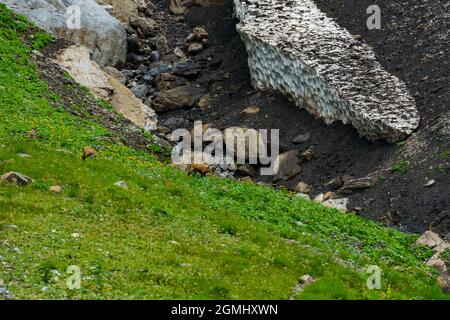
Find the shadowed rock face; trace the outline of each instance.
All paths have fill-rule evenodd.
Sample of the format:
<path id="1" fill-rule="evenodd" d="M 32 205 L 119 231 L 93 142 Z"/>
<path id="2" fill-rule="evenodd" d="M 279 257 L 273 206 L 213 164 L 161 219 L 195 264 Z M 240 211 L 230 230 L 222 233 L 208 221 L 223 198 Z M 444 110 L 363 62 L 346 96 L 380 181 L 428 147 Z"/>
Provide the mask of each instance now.
<path id="1" fill-rule="evenodd" d="M 352 124 L 360 134 L 370 140 L 384 139 L 393 142 L 404 139 L 418 127 L 420 119 L 414 100 L 403 82 L 386 71 L 377 61 L 372 48 L 354 39 L 348 31 L 342 28 L 318 9 L 314 2 L 310 0 L 273 1 L 269 0 L 234 0 L 236 16 L 241 20 L 237 27 L 246 46 L 249 56 L 249 65 L 254 86 L 258 88 L 267 88 L 279 90 L 294 101 L 298 106 L 323 119 L 327 124 L 337 121 Z"/>

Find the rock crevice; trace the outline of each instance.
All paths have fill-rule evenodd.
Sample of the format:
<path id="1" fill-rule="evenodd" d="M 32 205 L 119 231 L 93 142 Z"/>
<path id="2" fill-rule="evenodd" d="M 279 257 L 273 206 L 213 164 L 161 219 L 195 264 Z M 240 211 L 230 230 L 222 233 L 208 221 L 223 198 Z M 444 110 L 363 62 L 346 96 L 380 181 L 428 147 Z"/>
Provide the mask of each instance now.
<path id="1" fill-rule="evenodd" d="M 328 124 L 337 121 L 352 125 L 363 136 L 370 140 L 384 139 L 390 142 L 398 141 L 406 138 L 418 127 L 420 119 L 414 100 L 403 82 L 389 73 L 378 63 L 371 47 L 355 39 L 346 29 L 342 28 L 320 11 L 314 2 L 310 0 L 273 1 L 269 0 L 234 0 L 235 13 L 240 21 L 237 28 L 245 44 L 249 57 L 249 64 L 253 85 L 257 88 L 266 88 L 278 90 L 295 102 L 298 106 L 321 118 Z"/>

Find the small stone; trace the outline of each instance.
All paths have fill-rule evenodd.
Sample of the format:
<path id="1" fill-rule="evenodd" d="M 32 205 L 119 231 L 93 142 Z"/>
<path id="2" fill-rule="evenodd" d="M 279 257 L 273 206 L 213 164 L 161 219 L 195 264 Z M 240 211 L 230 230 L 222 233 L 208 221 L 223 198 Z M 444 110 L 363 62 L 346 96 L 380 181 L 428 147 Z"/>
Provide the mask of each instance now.
<path id="1" fill-rule="evenodd" d="M 250 107 L 245 109 L 240 113 L 244 114 L 251 115 L 260 113 L 261 109 L 260 108 L 255 106 L 256 107 Z"/>
<path id="2" fill-rule="evenodd" d="M 302 153 L 302 156 L 305 160 L 310 161 L 315 157 L 315 155 L 312 149 L 310 149 L 312 148 L 308 149 Z"/>
<path id="3" fill-rule="evenodd" d="M 314 202 L 321 203 L 324 201 L 324 194 L 322 193 L 318 195 L 314 198 Z"/>
<path id="4" fill-rule="evenodd" d="M 330 199 L 323 202 L 321 204 L 327 207 L 336 209 L 340 211 L 346 212 L 349 201 L 349 199 L 347 198 L 344 198 L 340 199 Z"/>
<path id="5" fill-rule="evenodd" d="M 204 49 L 203 43 L 199 42 L 194 42 L 190 44 L 188 48 L 188 53 L 192 55 L 194 55 L 200 52 Z"/>
<path id="6" fill-rule="evenodd" d="M 120 181 L 115 183 L 114 182 L 114 186 L 116 186 L 120 188 L 127 189 L 128 189 L 128 187 L 125 181 Z"/>
<path id="7" fill-rule="evenodd" d="M 61 193 L 63 189 L 61 186 L 57 185 L 53 186 L 52 185 L 49 189 L 50 192 L 55 193 Z"/>
<path id="8" fill-rule="evenodd" d="M 429 180 L 425 182 L 424 187 L 430 187 L 436 184 L 436 180 Z"/>
<path id="9" fill-rule="evenodd" d="M 197 106 L 202 109 L 210 107 L 211 103 L 211 99 L 210 95 L 203 95 L 205 96 L 201 97 L 197 103 Z"/>
<path id="10" fill-rule="evenodd" d="M 147 94 L 149 90 L 149 88 L 144 84 L 138 84 L 132 88 L 131 91 L 135 96 L 141 99 L 145 99 Z"/>
<path id="11" fill-rule="evenodd" d="M 328 192 L 324 194 L 324 201 L 331 199 L 335 196 L 335 193 L 331 192 Z"/>
<path id="12" fill-rule="evenodd" d="M 174 54 L 179 58 L 184 58 L 186 57 L 183 51 L 178 47 L 177 46 L 174 50 Z"/>
<path id="13" fill-rule="evenodd" d="M 74 239 L 77 239 L 81 236 L 80 233 L 74 233 L 70 236 Z"/>
<path id="14" fill-rule="evenodd" d="M 192 33 L 186 38 L 186 42 L 187 42 L 189 43 L 194 41 L 196 37 L 194 33 Z"/>
<path id="15" fill-rule="evenodd" d="M 299 193 L 305 194 L 309 194 L 312 190 L 312 188 L 307 184 L 303 182 L 299 182 L 293 189 L 295 191 Z"/>
<path id="16" fill-rule="evenodd" d="M 310 133 L 305 133 L 307 134 L 302 134 L 297 136 L 297 137 L 293 139 L 293 143 L 296 144 L 300 144 L 308 141 L 310 138 L 311 137 Z"/>
<path id="17" fill-rule="evenodd" d="M 315 280 L 312 276 L 308 275 L 305 275 L 301 277 L 300 281 L 304 284 L 310 284 L 314 282 Z"/>
<path id="18" fill-rule="evenodd" d="M 208 37 L 208 32 L 202 27 L 196 27 L 193 31 L 195 38 L 199 40 L 207 39 Z"/>
<path id="19" fill-rule="evenodd" d="M 31 158 L 32 156 L 28 154 L 23 153 L 19 153 L 18 152 L 17 157 L 24 158 Z"/>
<path id="20" fill-rule="evenodd" d="M 17 172 L 9 172 L 7 173 L 6 173 L 0 177 L 0 183 L 13 184 L 20 186 L 26 186 L 32 183 L 33 179 L 22 174 Z"/>
<path id="21" fill-rule="evenodd" d="M 416 242 L 417 245 L 423 245 L 431 248 L 436 252 L 440 252 L 438 253 L 445 251 L 449 246 L 449 244 L 447 243 L 439 237 L 439 235 L 430 230 L 423 233 Z"/>

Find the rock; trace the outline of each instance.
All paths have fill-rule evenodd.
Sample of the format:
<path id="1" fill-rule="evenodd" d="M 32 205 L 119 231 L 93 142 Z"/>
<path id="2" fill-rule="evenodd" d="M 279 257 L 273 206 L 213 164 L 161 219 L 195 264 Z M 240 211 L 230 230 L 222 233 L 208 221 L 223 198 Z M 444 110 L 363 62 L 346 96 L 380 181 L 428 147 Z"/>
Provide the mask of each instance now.
<path id="1" fill-rule="evenodd" d="M 208 38 L 208 32 L 202 27 L 196 27 L 195 29 L 194 27 L 193 33 L 196 39 L 201 41 Z"/>
<path id="2" fill-rule="evenodd" d="M 327 183 L 326 185 L 335 190 L 341 188 L 343 185 L 344 184 L 340 176 L 338 176 Z"/>
<path id="3" fill-rule="evenodd" d="M 274 169 L 276 173 L 274 177 L 274 181 L 285 180 L 290 180 L 295 176 L 300 173 L 299 156 L 299 150 L 292 150 L 279 155 L 276 159 L 274 165 Z"/>
<path id="4" fill-rule="evenodd" d="M 310 149 L 305 150 L 302 154 L 303 159 L 305 159 L 307 161 L 312 161 L 310 160 L 314 159 L 315 155 L 313 149 L 310 148 Z"/>
<path id="5" fill-rule="evenodd" d="M 353 179 L 344 183 L 343 187 L 339 190 L 339 193 L 345 194 L 349 194 L 355 191 L 358 191 L 370 188 L 374 186 L 376 182 L 377 181 L 373 178 L 362 178 L 358 179 Z"/>
<path id="6" fill-rule="evenodd" d="M 24 153 L 18 153 L 16 156 L 20 158 L 32 158 L 32 156 L 28 154 Z"/>
<path id="7" fill-rule="evenodd" d="M 197 105 L 200 109 L 209 108 L 211 105 L 211 99 L 210 95 L 203 95 L 205 96 L 201 97 L 197 103 Z"/>
<path id="8" fill-rule="evenodd" d="M 335 197 L 335 193 L 331 192 L 327 192 L 324 194 L 323 201 L 325 201 L 331 199 Z"/>
<path id="9" fill-rule="evenodd" d="M 155 98 L 153 102 L 153 106 L 157 112 L 162 113 L 183 108 L 193 106 L 197 98 L 202 92 L 199 88 L 184 85 L 160 93 L 160 95 Z"/>
<path id="10" fill-rule="evenodd" d="M 310 139 L 311 136 L 310 133 L 307 133 L 299 135 L 293 139 L 293 143 L 298 144 L 300 144 L 306 142 Z"/>
<path id="11" fill-rule="evenodd" d="M 97 151 L 91 147 L 85 147 L 84 149 L 83 147 L 83 152 L 82 159 L 85 160 L 88 158 L 92 158 L 96 156 L 97 155 Z"/>
<path id="12" fill-rule="evenodd" d="M 156 115 L 153 109 L 146 105 L 140 100 L 126 87 L 112 75 L 108 74 L 99 68 L 98 64 L 91 60 L 89 52 L 84 46 L 71 46 L 61 51 L 57 57 L 57 63 L 73 77 L 75 81 L 84 86 L 89 88 L 96 97 L 103 99 L 111 103 L 115 110 L 123 115 L 124 117 L 145 130 L 150 131 L 156 129 L 157 125 Z"/>
<path id="13" fill-rule="evenodd" d="M 87 0 L 83 1 L 75 0 L 41 0 L 37 1 L 21 0 L 0 0 L 13 10 L 27 17 L 41 28 L 53 34 L 57 37 L 83 45 L 88 48 L 92 55 L 92 59 L 102 66 L 110 65 L 113 66 L 125 64 L 127 49 L 127 37 L 125 29 L 119 21 L 113 17 L 100 5 L 94 0 Z M 68 8 L 73 5 L 79 5 L 81 14 L 81 25 L 79 29 L 75 28 L 69 28 L 67 21 L 67 16 Z"/>
<path id="14" fill-rule="evenodd" d="M 179 58 L 184 58 L 186 57 L 183 51 L 178 47 L 177 46 L 174 50 L 174 54 Z"/>
<path id="15" fill-rule="evenodd" d="M 131 88 L 131 92 L 137 97 L 141 99 L 145 99 L 147 94 L 149 90 L 148 86 L 144 84 L 138 84 Z"/>
<path id="16" fill-rule="evenodd" d="M 194 55 L 200 52 L 204 49 L 203 43 L 199 42 L 194 42 L 189 45 L 188 50 L 187 50 L 190 55 Z"/>
<path id="17" fill-rule="evenodd" d="M 97 63 L 91 60 L 89 49 L 83 46 L 73 45 L 61 51 L 56 58 L 57 63 L 74 78 L 75 81 L 85 87 L 89 88 L 96 97 L 109 101 L 110 100 L 114 90 L 108 79 L 108 75 L 101 69 Z"/>
<path id="18" fill-rule="evenodd" d="M 425 182 L 424 187 L 430 187 L 436 184 L 436 180 L 429 180 Z"/>
<path id="19" fill-rule="evenodd" d="M 326 200 L 321 204 L 327 207 L 336 209 L 340 211 L 346 212 L 347 211 L 347 207 L 349 203 L 349 199 L 347 198 L 343 198 L 339 199 L 332 199 Z"/>
<path id="20" fill-rule="evenodd" d="M 154 81 L 156 86 L 159 91 L 164 91 L 172 89 L 186 84 L 187 80 L 176 76 L 172 74 L 168 73 L 162 73 L 158 75 L 157 75 Z"/>
<path id="21" fill-rule="evenodd" d="M 62 186 L 56 185 L 55 186 L 51 186 L 49 189 L 50 192 L 55 193 L 61 193 L 63 190 Z"/>
<path id="22" fill-rule="evenodd" d="M 241 113 L 249 115 L 256 114 L 260 112 L 262 110 L 258 107 L 251 107 L 244 109 Z"/>
<path id="23" fill-rule="evenodd" d="M 305 275 L 301 277 L 299 283 L 292 289 L 292 293 L 293 295 L 289 297 L 289 300 L 295 300 L 293 299 L 296 297 L 292 296 L 300 293 L 304 291 L 306 287 L 314 283 L 315 281 L 315 280 L 312 276 L 308 275 Z"/>
<path id="24" fill-rule="evenodd" d="M 322 193 L 318 195 L 314 198 L 314 202 L 321 203 L 324 201 L 324 194 Z"/>
<path id="25" fill-rule="evenodd" d="M 186 13 L 188 9 L 195 5 L 198 6 L 204 6 L 221 5 L 225 4 L 228 0 L 170 0 L 170 4 L 169 6 L 170 12 L 176 15 L 182 15 Z"/>
<path id="26" fill-rule="evenodd" d="M 312 188 L 307 184 L 303 182 L 299 182 L 293 189 L 295 191 L 299 193 L 305 194 L 309 194 L 312 190 Z"/>
<path id="27" fill-rule="evenodd" d="M 449 249 L 449 244 L 440 238 L 438 234 L 437 234 L 432 231 L 426 231 L 426 232 L 422 234 L 418 240 L 416 242 L 417 245 L 423 245 L 432 248 L 436 253 L 440 253 L 444 252 L 448 247 Z"/>
<path id="28" fill-rule="evenodd" d="M 163 123 L 172 130 L 174 130 L 180 128 L 187 128 L 189 125 L 189 121 L 183 118 L 173 117 L 169 118 Z"/>
<path id="29" fill-rule="evenodd" d="M 188 61 L 176 64 L 172 70 L 172 73 L 177 76 L 183 77 L 190 80 L 194 80 L 199 74 L 202 69 L 201 65 L 197 63 L 190 60 Z"/>
<path id="30" fill-rule="evenodd" d="M 114 186 L 125 189 L 128 189 L 128 187 L 125 181 L 119 181 L 115 183 L 114 182 Z"/>
<path id="31" fill-rule="evenodd" d="M 135 28 L 136 28 L 141 37 L 145 38 L 149 36 L 154 34 L 158 26 L 156 22 L 152 19 L 143 17 L 138 17 L 130 20 L 130 25 Z"/>
<path id="32" fill-rule="evenodd" d="M 298 193 L 297 192 L 296 197 L 306 200 L 311 200 L 310 196 L 307 194 L 302 193 Z"/>
<path id="33" fill-rule="evenodd" d="M 20 173 L 16 172 L 10 172 L 3 174 L 0 178 L 0 183 L 3 184 L 12 184 L 20 186 L 25 186 L 30 185 L 33 181 L 33 179 Z"/>
<path id="34" fill-rule="evenodd" d="M 195 34 L 194 33 L 190 33 L 186 39 L 186 42 L 189 43 L 193 42 L 196 38 Z"/>
<path id="35" fill-rule="evenodd" d="M 167 38 L 164 35 L 160 34 L 159 34 L 156 40 L 156 45 L 159 51 L 163 53 L 168 53 L 171 51 L 169 46 Z"/>
<path id="36" fill-rule="evenodd" d="M 127 81 L 127 78 L 122 72 L 115 68 L 110 66 L 107 66 L 103 68 L 103 72 L 104 71 L 109 75 L 113 77 L 122 84 L 125 85 Z"/>

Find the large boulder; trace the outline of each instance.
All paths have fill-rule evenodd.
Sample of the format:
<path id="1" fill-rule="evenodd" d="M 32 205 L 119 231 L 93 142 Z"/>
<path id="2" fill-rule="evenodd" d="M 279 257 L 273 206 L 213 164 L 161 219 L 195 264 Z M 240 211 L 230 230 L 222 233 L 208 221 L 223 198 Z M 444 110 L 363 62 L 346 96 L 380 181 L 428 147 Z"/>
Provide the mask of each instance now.
<path id="1" fill-rule="evenodd" d="M 62 50 L 57 57 L 57 63 L 73 77 L 75 81 L 84 86 L 89 88 L 96 97 L 101 98 L 111 103 L 115 110 L 138 126 L 148 131 L 156 130 L 157 124 L 156 115 L 153 109 L 147 106 L 117 79 L 113 76 L 103 71 L 96 62 L 91 60 L 88 49 L 82 46 L 75 45 Z"/>
<path id="2" fill-rule="evenodd" d="M 0 0 L 0 2 L 5 4 L 14 11 L 27 17 L 38 26 L 59 38 L 63 38 L 85 46 L 89 49 L 93 59 L 102 67 L 108 65 L 114 66 L 123 64 L 126 60 L 127 46 L 127 37 L 125 29 L 119 21 L 113 17 L 100 5 L 94 0 Z M 81 13 L 80 22 L 80 28 L 72 28 L 70 16 L 74 13 L 67 9 L 74 5 L 78 5 Z"/>

